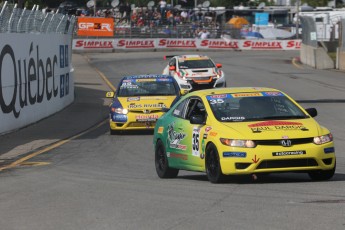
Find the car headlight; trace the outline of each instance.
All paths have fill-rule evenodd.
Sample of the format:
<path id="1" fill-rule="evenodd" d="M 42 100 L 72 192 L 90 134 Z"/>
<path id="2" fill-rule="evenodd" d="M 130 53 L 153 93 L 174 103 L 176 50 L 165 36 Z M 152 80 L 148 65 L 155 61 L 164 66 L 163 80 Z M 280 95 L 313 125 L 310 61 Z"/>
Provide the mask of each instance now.
<path id="1" fill-rule="evenodd" d="M 319 145 L 323 144 L 333 141 L 333 135 L 330 133 L 325 135 L 314 137 L 313 141 L 314 143 L 315 144 Z"/>
<path id="2" fill-rule="evenodd" d="M 127 114 L 128 112 L 128 110 L 126 109 L 120 108 L 122 107 L 118 108 L 114 108 L 114 106 L 111 110 L 112 112 L 120 114 Z"/>
<path id="3" fill-rule="evenodd" d="M 242 140 L 232 139 L 220 138 L 221 143 L 228 146 L 235 147 L 251 148 L 255 148 L 256 146 L 255 142 L 251 140 Z"/>

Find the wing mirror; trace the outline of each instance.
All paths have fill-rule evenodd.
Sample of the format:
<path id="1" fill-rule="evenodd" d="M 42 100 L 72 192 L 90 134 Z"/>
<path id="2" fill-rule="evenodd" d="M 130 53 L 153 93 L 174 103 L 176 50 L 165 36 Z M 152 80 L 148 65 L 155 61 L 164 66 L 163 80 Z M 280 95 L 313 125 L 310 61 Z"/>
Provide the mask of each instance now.
<path id="1" fill-rule="evenodd" d="M 167 107 L 163 108 L 162 107 L 162 112 L 166 113 L 167 112 L 171 109 L 169 108 L 165 108 Z"/>
<path id="2" fill-rule="evenodd" d="M 176 71 L 176 67 L 174 66 L 169 66 L 169 70 L 172 71 Z"/>
<path id="3" fill-rule="evenodd" d="M 205 123 L 205 117 L 202 115 L 192 115 L 190 118 L 190 123 L 192 124 L 196 124 L 201 125 Z"/>
<path id="4" fill-rule="evenodd" d="M 115 94 L 115 92 L 107 92 L 106 94 L 106 98 L 113 98 Z"/>
<path id="5" fill-rule="evenodd" d="M 216 65 L 217 68 L 222 68 L 222 64 L 218 63 Z"/>
<path id="6" fill-rule="evenodd" d="M 316 108 L 307 108 L 306 110 L 308 114 L 312 117 L 316 117 L 318 113 L 317 112 Z"/>
<path id="7" fill-rule="evenodd" d="M 187 94 L 189 91 L 190 90 L 182 89 L 180 91 L 180 95 L 182 96 Z"/>

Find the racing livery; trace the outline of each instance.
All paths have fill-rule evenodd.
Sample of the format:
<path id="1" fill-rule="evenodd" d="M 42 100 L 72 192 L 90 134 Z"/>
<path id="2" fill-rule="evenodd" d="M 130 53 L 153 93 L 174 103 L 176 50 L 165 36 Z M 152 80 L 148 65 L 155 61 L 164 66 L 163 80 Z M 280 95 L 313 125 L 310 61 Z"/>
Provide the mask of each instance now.
<path id="1" fill-rule="evenodd" d="M 169 75 L 174 76 L 181 89 L 186 89 L 190 91 L 201 89 L 205 89 L 217 87 L 226 87 L 226 81 L 223 70 L 221 70 L 222 66 L 221 64 L 215 64 L 208 56 L 202 55 L 194 55 L 190 55 L 170 56 L 165 56 L 165 59 L 170 58 L 168 65 L 164 68 L 163 73 Z"/>
<path id="2" fill-rule="evenodd" d="M 117 131 L 124 130 L 149 129 L 154 129 L 156 120 L 164 113 L 163 110 L 170 107 L 172 103 L 178 99 L 183 93 L 179 88 L 176 82 L 172 76 L 164 75 L 140 75 L 136 76 L 125 76 L 120 82 L 115 92 L 107 92 L 106 97 L 114 99 L 110 105 L 109 123 L 110 125 L 110 133 L 114 135 Z"/>
<path id="3" fill-rule="evenodd" d="M 328 129 L 318 124 L 314 118 L 317 114 L 316 108 L 303 109 L 299 104 L 286 94 L 278 90 L 270 88 L 227 88 L 225 89 L 211 89 L 192 92 L 183 97 L 167 112 L 156 122 L 153 141 L 155 152 L 155 165 L 158 176 L 162 178 L 177 177 L 179 170 L 184 170 L 206 172 L 208 179 L 213 183 L 219 182 L 227 175 L 251 175 L 256 176 L 261 173 L 286 172 L 307 172 L 312 180 L 328 180 L 335 174 L 336 160 L 333 137 Z"/>

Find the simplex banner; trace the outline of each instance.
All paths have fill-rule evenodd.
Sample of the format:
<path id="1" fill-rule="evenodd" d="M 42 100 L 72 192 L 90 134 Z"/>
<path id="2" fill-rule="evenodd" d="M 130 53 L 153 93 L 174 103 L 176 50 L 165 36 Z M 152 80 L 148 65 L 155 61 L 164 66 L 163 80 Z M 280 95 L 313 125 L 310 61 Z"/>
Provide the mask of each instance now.
<path id="1" fill-rule="evenodd" d="M 118 49 L 121 50 L 125 49 L 132 50 L 136 49 L 140 50 L 151 49 L 201 49 L 226 50 L 300 50 L 301 44 L 301 40 L 279 40 L 257 39 L 246 39 L 242 40 L 230 39 L 175 39 L 158 38 L 156 39 L 73 39 L 73 50 L 81 50 L 85 51 L 90 50 L 114 50 Z"/>
<path id="2" fill-rule="evenodd" d="M 74 82 L 71 64 L 71 35 L 61 34 L 31 34 L 9 33 L 2 33 L 0 43 L 0 122 L 0 133 L 11 131 L 35 122 L 61 110 L 74 101 Z"/>

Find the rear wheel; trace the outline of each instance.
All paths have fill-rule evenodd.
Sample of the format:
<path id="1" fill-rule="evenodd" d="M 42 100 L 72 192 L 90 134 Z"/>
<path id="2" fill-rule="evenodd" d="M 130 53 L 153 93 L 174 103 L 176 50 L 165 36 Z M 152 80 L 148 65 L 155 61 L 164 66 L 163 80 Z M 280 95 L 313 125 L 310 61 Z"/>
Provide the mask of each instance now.
<path id="1" fill-rule="evenodd" d="M 219 159 L 219 155 L 216 146 L 213 144 L 211 143 L 207 146 L 206 151 L 206 160 L 205 158 L 206 164 L 206 171 L 208 179 L 211 183 L 217 183 L 221 182 L 224 178 L 224 176 L 222 173 Z"/>
<path id="2" fill-rule="evenodd" d="M 310 178 L 313 180 L 318 181 L 323 181 L 331 179 L 334 176 L 336 168 L 336 161 L 334 167 L 334 168 L 330 170 L 324 170 L 316 171 L 312 171 L 308 173 Z"/>
<path id="3" fill-rule="evenodd" d="M 155 164 L 157 175 L 161 178 L 175 178 L 178 174 L 179 170 L 177 169 L 170 168 L 168 164 L 168 161 L 166 153 L 165 148 L 161 140 L 158 140 L 156 145 L 155 156 Z"/>

